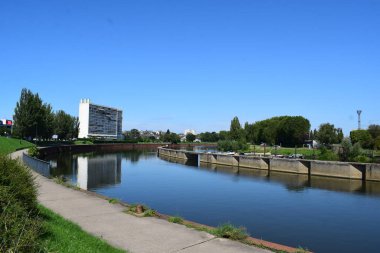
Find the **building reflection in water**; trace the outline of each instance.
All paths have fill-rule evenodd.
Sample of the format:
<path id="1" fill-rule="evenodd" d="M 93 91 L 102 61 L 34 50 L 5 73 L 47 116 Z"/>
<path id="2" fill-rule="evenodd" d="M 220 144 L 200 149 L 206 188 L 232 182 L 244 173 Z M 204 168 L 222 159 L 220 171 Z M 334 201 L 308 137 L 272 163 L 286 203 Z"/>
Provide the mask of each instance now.
<path id="1" fill-rule="evenodd" d="M 77 186 L 84 190 L 91 189 L 110 185 L 121 184 L 121 161 L 122 159 L 121 154 L 103 154 L 105 155 L 89 156 L 77 156 Z"/>

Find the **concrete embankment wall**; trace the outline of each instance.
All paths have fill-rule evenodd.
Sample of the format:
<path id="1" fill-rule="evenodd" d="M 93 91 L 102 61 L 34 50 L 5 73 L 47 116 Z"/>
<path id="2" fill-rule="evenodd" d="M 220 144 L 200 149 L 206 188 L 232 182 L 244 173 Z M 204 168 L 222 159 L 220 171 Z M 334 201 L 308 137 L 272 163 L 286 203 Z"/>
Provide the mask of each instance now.
<path id="1" fill-rule="evenodd" d="M 309 174 L 309 167 L 300 161 L 302 160 L 293 159 L 273 158 L 274 159 L 270 159 L 270 170 L 273 171 L 287 172 L 301 174 Z"/>
<path id="2" fill-rule="evenodd" d="M 240 167 L 272 171 L 302 174 L 312 176 L 318 176 L 365 180 L 380 181 L 380 164 L 351 163 L 347 162 L 326 161 L 295 159 L 275 158 L 264 157 L 242 156 L 226 155 L 206 153 L 199 153 L 198 158 L 199 162 L 204 163 L 233 166 L 231 167 Z M 180 159 L 187 159 L 181 154 L 189 152 L 187 151 L 180 151 L 181 155 L 178 154 L 178 150 L 175 154 L 165 151 L 167 148 L 159 148 L 159 154 L 175 157 L 180 157 Z M 197 154 L 194 152 L 190 151 L 193 156 Z"/>
<path id="3" fill-rule="evenodd" d="M 322 161 L 311 161 L 310 175 L 322 176 L 337 177 L 353 179 L 362 179 L 363 177 L 363 172 L 349 163 L 340 162 Z"/>

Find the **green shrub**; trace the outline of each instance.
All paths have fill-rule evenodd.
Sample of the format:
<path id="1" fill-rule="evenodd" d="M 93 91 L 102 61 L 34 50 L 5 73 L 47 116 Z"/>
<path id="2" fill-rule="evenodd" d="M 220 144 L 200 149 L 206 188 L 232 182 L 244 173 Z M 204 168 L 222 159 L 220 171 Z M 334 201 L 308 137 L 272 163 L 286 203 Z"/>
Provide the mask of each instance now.
<path id="1" fill-rule="evenodd" d="M 242 240 L 248 237 L 248 235 L 245 228 L 241 227 L 236 227 L 228 223 L 227 223 L 217 227 L 217 228 L 212 231 L 214 235 L 219 236 L 217 237 L 227 238 L 233 240 Z"/>
<path id="2" fill-rule="evenodd" d="M 32 157 L 36 157 L 38 158 L 40 153 L 39 152 L 38 148 L 35 146 L 34 146 L 28 149 L 28 155 Z"/>
<path id="3" fill-rule="evenodd" d="M 321 147 L 320 151 L 320 155 L 318 157 L 319 160 L 332 161 L 337 161 L 339 160 L 339 156 L 331 150 L 328 149 L 324 147 Z"/>
<path id="4" fill-rule="evenodd" d="M 23 166 L 18 162 L 7 157 L 0 157 L 0 239 L 0 252 L 36 252 L 40 251 L 39 241 L 38 239 L 42 232 L 41 221 L 38 214 L 37 203 L 37 193 L 34 181 L 31 173 L 29 169 Z"/>
<path id="5" fill-rule="evenodd" d="M 359 155 L 357 156 L 352 159 L 354 162 L 367 163 L 371 162 L 371 159 L 368 157 L 364 155 Z"/>
<path id="6" fill-rule="evenodd" d="M 232 140 L 221 140 L 219 141 L 218 142 L 218 147 L 217 145 L 218 150 L 225 151 L 235 151 L 233 152 L 241 151 L 245 151 L 249 149 L 249 144 L 248 146 L 245 142 Z"/>

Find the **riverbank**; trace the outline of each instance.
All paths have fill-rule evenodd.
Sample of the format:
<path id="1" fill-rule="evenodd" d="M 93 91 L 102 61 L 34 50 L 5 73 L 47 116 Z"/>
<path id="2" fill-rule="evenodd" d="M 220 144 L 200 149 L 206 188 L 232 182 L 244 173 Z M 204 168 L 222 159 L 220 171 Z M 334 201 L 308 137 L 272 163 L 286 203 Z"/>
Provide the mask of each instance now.
<path id="1" fill-rule="evenodd" d="M 272 157 L 260 156 L 236 155 L 230 155 L 215 153 L 206 153 L 173 149 L 165 147 L 159 147 L 158 152 L 159 156 L 163 156 L 172 157 L 177 159 L 192 160 L 197 163 L 201 163 L 223 165 L 241 168 L 257 169 L 265 171 L 273 171 L 300 174 L 311 176 L 319 176 L 352 179 L 366 181 L 380 181 L 380 164 L 346 162 L 326 161 L 299 159 L 292 159 Z"/>
<path id="2" fill-rule="evenodd" d="M 188 228 L 183 225 L 175 224 L 162 219 L 152 218 L 139 218 L 125 213 L 126 206 L 118 203 L 112 204 L 104 198 L 99 198 L 97 195 L 90 192 L 76 190 L 57 184 L 52 180 L 36 174 L 36 179 L 39 185 L 39 202 L 55 212 L 81 226 L 84 230 L 105 240 L 114 246 L 124 249 L 128 249 L 134 252 L 209 252 L 213 251 L 218 252 L 247 252 L 268 253 L 270 251 L 222 238 L 218 238 L 213 235 L 203 232 Z M 293 253 L 298 249 L 290 248 L 283 246 L 283 252 L 286 249 Z M 265 244 L 264 241 L 258 240 L 251 243 Z M 276 244 L 269 244 L 272 246 L 281 246 Z"/>

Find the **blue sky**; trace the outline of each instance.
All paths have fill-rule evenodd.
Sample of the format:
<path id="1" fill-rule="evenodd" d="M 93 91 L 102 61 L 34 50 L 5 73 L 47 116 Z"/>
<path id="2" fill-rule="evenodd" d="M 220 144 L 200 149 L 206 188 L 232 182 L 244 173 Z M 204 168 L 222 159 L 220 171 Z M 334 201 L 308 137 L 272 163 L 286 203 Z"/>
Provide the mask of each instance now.
<path id="1" fill-rule="evenodd" d="M 309 119 L 314 129 L 322 123 L 329 122 L 343 128 L 346 134 L 357 127 L 356 110 L 362 109 L 362 125 L 380 124 L 380 1 L 376 0 L 261 0 L 202 0 L 68 1 L 4 1 L 0 2 L 0 118 L 11 118 L 22 88 L 28 88 L 40 94 L 44 101 L 50 103 L 55 110 L 62 109 L 77 116 L 80 98 L 90 98 L 94 103 L 118 107 L 124 110 L 124 129 L 145 129 L 182 131 L 187 128 L 203 131 L 228 129 L 232 118 L 237 115 L 241 122 L 251 122 L 281 115 L 301 115 Z"/>

